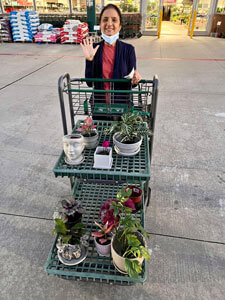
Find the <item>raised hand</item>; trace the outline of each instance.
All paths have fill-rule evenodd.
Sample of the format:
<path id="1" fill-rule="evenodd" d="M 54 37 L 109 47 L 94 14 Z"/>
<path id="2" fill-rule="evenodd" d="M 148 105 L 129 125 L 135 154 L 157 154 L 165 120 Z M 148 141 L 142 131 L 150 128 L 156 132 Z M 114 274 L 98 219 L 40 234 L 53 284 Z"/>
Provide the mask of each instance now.
<path id="1" fill-rule="evenodd" d="M 84 42 L 80 44 L 84 53 L 85 58 L 90 61 L 92 61 L 93 60 L 96 53 L 99 47 L 99 45 L 94 48 L 93 47 L 93 41 L 92 37 L 88 37 L 82 41 Z"/>

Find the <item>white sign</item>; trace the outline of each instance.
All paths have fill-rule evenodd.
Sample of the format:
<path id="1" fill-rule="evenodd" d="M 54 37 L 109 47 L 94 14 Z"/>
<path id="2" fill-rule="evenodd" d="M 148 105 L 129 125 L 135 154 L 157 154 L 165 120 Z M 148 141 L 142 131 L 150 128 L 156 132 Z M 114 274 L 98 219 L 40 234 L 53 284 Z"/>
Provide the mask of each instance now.
<path id="1" fill-rule="evenodd" d="M 94 25 L 94 30 L 100 30 L 100 26 L 98 25 Z"/>

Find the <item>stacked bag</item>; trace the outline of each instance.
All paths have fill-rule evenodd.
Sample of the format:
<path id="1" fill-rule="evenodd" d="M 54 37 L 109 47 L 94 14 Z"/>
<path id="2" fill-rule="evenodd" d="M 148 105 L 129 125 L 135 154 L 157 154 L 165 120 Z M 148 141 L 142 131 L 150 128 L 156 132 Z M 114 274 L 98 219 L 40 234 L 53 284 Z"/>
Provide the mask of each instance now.
<path id="1" fill-rule="evenodd" d="M 61 42 L 62 44 L 67 43 L 80 43 L 87 37 L 89 32 L 88 25 L 87 23 L 82 23 L 78 20 L 66 20 L 60 33 Z"/>
<path id="2" fill-rule="evenodd" d="M 12 38 L 10 26 L 10 21 L 5 18 L 0 18 L 0 42 L 12 42 Z"/>
<path id="3" fill-rule="evenodd" d="M 37 12 L 33 11 L 11 11 L 10 14 L 10 21 L 12 30 L 13 40 L 16 41 L 32 41 L 33 39 L 33 35 L 37 33 L 38 27 L 40 24 L 39 18 L 39 14 Z"/>
<path id="4" fill-rule="evenodd" d="M 38 32 L 35 36 L 34 34 L 34 41 L 38 43 L 39 42 L 46 42 L 57 43 L 58 39 L 59 41 L 60 33 L 60 29 L 58 28 L 53 28 L 53 26 L 52 24 L 44 23 L 38 27 Z"/>

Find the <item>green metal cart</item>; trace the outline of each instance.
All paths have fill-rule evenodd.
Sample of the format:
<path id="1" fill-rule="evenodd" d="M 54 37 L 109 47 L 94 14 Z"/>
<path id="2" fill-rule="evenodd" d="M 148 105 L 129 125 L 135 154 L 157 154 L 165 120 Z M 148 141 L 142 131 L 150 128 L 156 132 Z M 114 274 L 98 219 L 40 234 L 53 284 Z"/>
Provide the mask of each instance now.
<path id="1" fill-rule="evenodd" d="M 68 73 L 59 78 L 59 83 L 58 88 L 64 136 L 68 134 L 68 126 L 70 123 L 70 128 L 69 132 L 75 133 L 80 126 L 82 115 L 91 115 L 98 120 L 93 123 L 98 124 L 99 140 L 100 146 L 106 138 L 102 130 L 108 127 L 124 113 L 130 111 L 141 114 L 146 124 L 154 134 L 158 91 L 158 79 L 156 75 L 152 80 L 142 80 L 136 87 L 129 90 L 118 90 L 118 84 L 130 83 L 130 80 L 125 79 L 117 80 L 89 79 L 85 78 L 81 79 L 71 79 Z M 84 153 L 85 161 L 79 165 L 72 166 L 65 163 L 65 154 L 63 150 L 54 167 L 53 171 L 56 177 L 62 177 L 66 176 L 70 178 L 73 197 L 77 200 L 81 200 L 83 206 L 89 214 L 82 216 L 82 221 L 91 232 L 97 230 L 94 220 L 98 219 L 98 215 L 101 205 L 109 198 L 116 197 L 118 191 L 123 187 L 130 185 L 138 186 L 143 190 L 142 203 L 142 209 L 134 216 L 140 219 L 142 226 L 145 226 L 145 212 L 150 200 L 151 190 L 149 186 L 151 158 L 153 147 L 153 136 L 149 137 L 144 137 L 140 152 L 134 156 L 120 156 L 113 152 L 113 164 L 111 169 L 107 170 L 93 168 L 94 158 L 94 150 L 85 148 Z M 146 269 L 145 262 L 139 279 L 131 278 L 118 272 L 115 268 L 110 257 L 101 257 L 97 254 L 92 238 L 90 241 L 87 258 L 81 263 L 75 266 L 68 266 L 64 265 L 58 260 L 56 244 L 57 236 L 50 251 L 46 264 L 46 270 L 48 274 L 53 274 L 68 279 L 89 281 L 89 280 L 114 284 L 112 283 L 127 285 L 133 284 L 138 282 L 143 283 L 146 279 Z M 110 82 L 110 90 L 106 90 L 109 96 L 109 100 L 106 105 L 102 100 L 106 91 L 94 88 L 95 84 L 102 84 L 105 82 Z M 112 143 L 112 134 L 106 137 Z M 91 83 L 92 87 L 87 87 L 87 83 Z M 124 100 L 119 102 L 117 98 Z"/>

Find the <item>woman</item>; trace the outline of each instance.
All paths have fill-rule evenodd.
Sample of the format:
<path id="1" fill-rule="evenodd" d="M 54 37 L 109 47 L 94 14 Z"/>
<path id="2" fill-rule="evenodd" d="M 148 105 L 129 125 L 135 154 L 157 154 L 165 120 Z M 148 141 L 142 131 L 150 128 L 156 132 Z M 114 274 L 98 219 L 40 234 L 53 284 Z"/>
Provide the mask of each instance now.
<path id="1" fill-rule="evenodd" d="M 100 25 L 103 41 L 93 45 L 92 38 L 90 37 L 84 40 L 81 45 L 86 59 L 86 63 L 85 78 L 121 79 L 125 78 L 129 75 L 131 82 L 121 83 L 115 83 L 112 90 L 130 90 L 132 86 L 130 85 L 135 85 L 142 79 L 136 68 L 136 57 L 134 47 L 131 45 L 118 40 L 121 27 L 121 13 L 118 7 L 112 4 L 109 4 L 103 8 L 100 14 Z M 117 94 L 113 95 L 114 99 L 113 100 L 114 103 L 127 103 L 129 95 L 126 96 Z M 110 83 L 94 82 L 94 88 L 108 90 L 110 89 Z M 94 102 L 109 102 L 109 92 L 107 96 L 103 95 L 95 95 L 95 99 L 99 100 Z M 88 86 L 92 86 L 92 82 L 87 82 Z"/>

